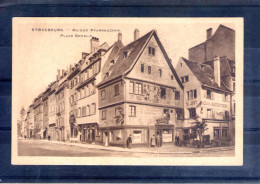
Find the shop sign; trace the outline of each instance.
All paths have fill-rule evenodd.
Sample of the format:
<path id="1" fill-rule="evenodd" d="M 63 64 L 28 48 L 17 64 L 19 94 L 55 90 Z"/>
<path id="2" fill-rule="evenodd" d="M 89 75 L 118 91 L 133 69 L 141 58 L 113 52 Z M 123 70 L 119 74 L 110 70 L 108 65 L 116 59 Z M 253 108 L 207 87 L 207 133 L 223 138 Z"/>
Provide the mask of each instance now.
<path id="1" fill-rule="evenodd" d="M 197 100 L 193 101 L 188 101 L 186 102 L 186 106 L 193 106 L 197 104 Z"/>
<path id="2" fill-rule="evenodd" d="M 201 104 L 205 105 L 212 106 L 216 107 L 227 108 L 227 104 L 223 104 L 214 102 L 207 101 L 203 101 L 203 103 Z"/>
<path id="3" fill-rule="evenodd" d="M 171 133 L 169 134 L 162 134 L 163 143 L 164 142 L 172 142 L 172 134 Z"/>
<path id="4" fill-rule="evenodd" d="M 136 143 L 141 143 L 141 133 L 134 133 L 133 136 L 133 142 Z"/>

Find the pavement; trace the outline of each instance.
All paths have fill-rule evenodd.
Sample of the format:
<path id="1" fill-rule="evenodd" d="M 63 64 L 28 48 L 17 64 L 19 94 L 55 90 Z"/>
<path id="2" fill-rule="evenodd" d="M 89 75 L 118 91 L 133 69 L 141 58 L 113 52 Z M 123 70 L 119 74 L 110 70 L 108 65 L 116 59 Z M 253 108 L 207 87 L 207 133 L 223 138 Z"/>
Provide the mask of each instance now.
<path id="1" fill-rule="evenodd" d="M 29 142 L 40 142 L 54 144 L 60 144 L 85 148 L 90 149 L 94 149 L 110 151 L 124 152 L 143 153 L 164 154 L 191 154 L 196 153 L 213 152 L 217 152 L 234 150 L 234 146 L 219 147 L 203 148 L 197 148 L 181 147 L 170 144 L 164 145 L 161 147 L 135 147 L 131 149 L 119 147 L 111 146 L 106 147 L 102 145 L 92 144 L 88 144 L 69 142 L 56 141 L 40 140 L 22 140 L 20 141 Z"/>

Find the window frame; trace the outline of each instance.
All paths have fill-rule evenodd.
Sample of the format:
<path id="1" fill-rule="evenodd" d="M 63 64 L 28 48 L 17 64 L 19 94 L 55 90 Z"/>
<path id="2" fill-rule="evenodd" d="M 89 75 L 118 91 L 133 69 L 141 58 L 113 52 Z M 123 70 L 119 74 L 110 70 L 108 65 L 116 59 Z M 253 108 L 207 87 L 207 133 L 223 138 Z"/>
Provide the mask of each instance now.
<path id="1" fill-rule="evenodd" d="M 135 83 L 135 89 L 134 87 L 135 91 L 134 89 L 136 95 L 142 95 L 143 93 L 143 84 L 141 83 Z"/>
<path id="2" fill-rule="evenodd" d="M 101 113 L 101 119 L 104 120 L 106 119 L 106 110 L 102 110 Z"/>
<path id="3" fill-rule="evenodd" d="M 166 90 L 168 90 L 164 87 L 160 87 L 160 98 L 162 99 L 166 99 Z M 162 94 L 162 91 L 164 91 L 165 92 L 163 96 Z M 163 89 L 164 90 L 162 90 L 162 89 Z"/>
<path id="4" fill-rule="evenodd" d="M 135 86 L 134 82 L 130 81 L 129 86 L 129 92 L 130 94 L 134 94 L 135 90 Z M 132 83 L 132 87 L 131 85 Z"/>
<path id="5" fill-rule="evenodd" d="M 120 95 L 119 90 L 119 84 L 115 84 L 114 87 L 114 96 Z"/>
<path id="6" fill-rule="evenodd" d="M 136 106 L 130 105 L 129 106 L 129 117 L 136 117 Z M 133 112 L 134 112 L 134 113 L 133 114 Z"/>
<path id="7" fill-rule="evenodd" d="M 141 64 L 141 73 L 144 73 L 144 64 Z"/>
<path id="8" fill-rule="evenodd" d="M 208 90 L 207 88 L 206 93 L 206 98 L 208 99 L 212 99 L 212 94 L 211 90 Z M 209 93 L 208 94 L 208 92 L 209 92 Z"/>
<path id="9" fill-rule="evenodd" d="M 101 100 L 104 100 L 106 97 L 106 92 L 104 88 L 101 92 Z"/>
<path id="10" fill-rule="evenodd" d="M 195 119 L 196 117 L 196 108 L 189 108 L 189 118 L 191 119 Z"/>
<path id="11" fill-rule="evenodd" d="M 175 100 L 180 100 L 180 91 L 175 91 Z M 177 96 L 177 94 L 178 94 L 178 95 Z"/>
<path id="12" fill-rule="evenodd" d="M 152 70 L 151 66 L 148 66 L 148 74 L 151 75 L 151 70 Z"/>

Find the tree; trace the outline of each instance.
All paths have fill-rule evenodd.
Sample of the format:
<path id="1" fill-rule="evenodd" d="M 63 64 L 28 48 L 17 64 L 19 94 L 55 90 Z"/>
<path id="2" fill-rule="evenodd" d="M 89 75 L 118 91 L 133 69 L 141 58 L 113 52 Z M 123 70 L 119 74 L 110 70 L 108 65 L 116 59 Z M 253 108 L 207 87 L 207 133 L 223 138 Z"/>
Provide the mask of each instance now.
<path id="1" fill-rule="evenodd" d="M 200 146 L 204 146 L 202 144 L 202 138 L 204 134 L 204 132 L 208 129 L 207 126 L 207 125 L 205 120 L 201 120 L 197 117 L 195 122 L 192 124 L 194 124 L 194 128 L 195 128 L 197 133 L 198 133 L 199 136 Z"/>

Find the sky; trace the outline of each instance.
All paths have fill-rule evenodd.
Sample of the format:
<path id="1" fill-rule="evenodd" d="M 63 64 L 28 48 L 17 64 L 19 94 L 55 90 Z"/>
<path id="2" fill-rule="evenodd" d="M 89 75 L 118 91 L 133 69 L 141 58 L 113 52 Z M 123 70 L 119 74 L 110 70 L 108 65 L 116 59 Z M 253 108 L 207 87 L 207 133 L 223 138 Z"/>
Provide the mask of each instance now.
<path id="1" fill-rule="evenodd" d="M 134 40 L 134 31 L 137 27 L 140 33 L 140 37 L 153 29 L 157 31 L 159 37 L 166 51 L 174 66 L 180 57 L 188 58 L 188 49 L 205 41 L 206 39 L 206 30 L 213 27 L 213 35 L 219 25 L 222 24 L 235 30 L 236 28 L 232 18 L 206 18 L 208 19 L 196 18 L 189 19 L 175 18 L 15 18 L 13 22 L 13 78 L 13 91 L 12 108 L 13 120 L 16 121 L 16 117 L 19 117 L 19 111 L 23 105 L 26 109 L 39 94 L 44 91 L 51 82 L 55 81 L 58 69 L 66 69 L 71 64 L 77 63 L 81 58 L 82 52 L 90 52 L 90 42 L 91 36 L 99 38 L 100 44 L 105 42 L 110 46 L 117 41 L 119 32 L 121 32 L 123 44 L 126 45 Z M 63 29 L 62 33 L 59 31 L 35 31 L 35 28 L 50 29 Z M 101 32 L 91 31 L 91 29 L 112 29 L 112 32 Z M 71 30 L 74 29 L 84 29 L 86 32 L 76 32 Z M 86 37 L 75 37 L 75 34 L 82 35 L 86 35 Z"/>

